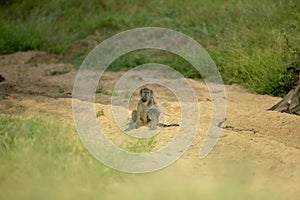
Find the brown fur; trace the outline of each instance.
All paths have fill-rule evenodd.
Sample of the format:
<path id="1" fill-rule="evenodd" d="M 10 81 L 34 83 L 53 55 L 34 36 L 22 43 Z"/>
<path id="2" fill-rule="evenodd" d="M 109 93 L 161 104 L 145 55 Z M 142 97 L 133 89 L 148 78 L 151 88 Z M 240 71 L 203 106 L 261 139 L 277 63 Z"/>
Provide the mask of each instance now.
<path id="1" fill-rule="evenodd" d="M 132 122 L 131 126 L 127 129 L 125 130 L 130 130 L 134 128 L 137 128 L 141 126 L 149 126 L 151 130 L 152 129 L 156 129 L 157 127 L 160 114 L 160 110 L 159 110 L 153 97 L 153 91 L 147 88 L 144 88 L 140 90 L 140 95 L 141 99 L 138 103 L 137 110 L 132 111 Z"/>

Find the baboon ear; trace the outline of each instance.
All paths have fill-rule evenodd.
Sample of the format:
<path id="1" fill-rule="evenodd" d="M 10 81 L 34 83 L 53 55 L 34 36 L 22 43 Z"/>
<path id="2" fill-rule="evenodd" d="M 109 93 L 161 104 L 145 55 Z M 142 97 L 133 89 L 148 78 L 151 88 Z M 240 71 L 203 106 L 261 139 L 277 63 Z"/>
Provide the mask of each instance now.
<path id="1" fill-rule="evenodd" d="M 142 96 L 142 93 L 143 89 L 140 89 L 140 96 Z"/>
<path id="2" fill-rule="evenodd" d="M 153 94 L 153 90 L 150 89 L 150 92 L 152 96 Z"/>

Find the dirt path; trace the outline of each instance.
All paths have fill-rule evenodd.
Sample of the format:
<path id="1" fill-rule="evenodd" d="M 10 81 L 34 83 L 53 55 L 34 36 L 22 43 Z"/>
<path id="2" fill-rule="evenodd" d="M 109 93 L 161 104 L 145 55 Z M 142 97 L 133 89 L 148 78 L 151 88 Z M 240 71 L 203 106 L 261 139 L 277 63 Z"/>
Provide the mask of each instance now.
<path id="1" fill-rule="evenodd" d="M 237 177 L 251 183 L 251 187 L 258 188 L 262 191 L 273 188 L 275 197 L 290 197 L 288 199 L 297 199 L 300 195 L 298 189 L 300 185 L 300 116 L 274 112 L 265 110 L 280 100 L 279 98 L 263 95 L 252 94 L 240 87 L 234 85 L 226 87 L 227 120 L 218 143 L 207 158 L 199 160 L 198 155 L 205 136 L 210 118 L 210 97 L 205 85 L 202 81 L 189 80 L 197 95 L 199 108 L 201 109 L 200 124 L 194 141 L 189 149 L 182 158 L 168 169 L 178 170 L 193 177 L 197 175 L 208 181 L 221 179 L 225 183 L 228 177 Z M 65 121 L 73 124 L 71 96 L 74 78 L 76 74 L 71 65 L 59 63 L 59 58 L 43 52 L 25 52 L 0 57 L 0 73 L 6 80 L 0 83 L 0 113 L 18 115 L 29 118 L 46 118 Z M 104 115 L 99 120 L 107 135 L 116 143 L 124 141 L 125 136 L 113 119 L 110 103 L 110 94 L 114 84 L 125 72 L 115 73 L 107 72 L 100 81 L 104 87 L 100 94 L 96 94 L 96 110 L 103 110 Z M 151 85 L 157 96 L 157 102 L 164 107 L 166 113 L 173 113 L 171 117 L 167 118 L 167 122 L 180 122 L 179 105 L 174 95 L 161 86 Z M 162 146 L 172 140 L 178 128 L 172 127 L 163 130 L 157 135 L 158 145 Z M 161 177 L 168 171 L 162 171 L 153 176 Z M 137 100 L 133 98 L 131 109 Z"/>

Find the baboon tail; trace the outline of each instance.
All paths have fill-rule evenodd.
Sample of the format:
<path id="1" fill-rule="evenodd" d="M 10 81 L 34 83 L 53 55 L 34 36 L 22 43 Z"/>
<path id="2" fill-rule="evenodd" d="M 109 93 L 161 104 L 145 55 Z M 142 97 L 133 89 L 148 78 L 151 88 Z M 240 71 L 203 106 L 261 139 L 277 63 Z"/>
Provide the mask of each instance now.
<path id="1" fill-rule="evenodd" d="M 179 124 L 170 124 L 158 123 L 158 126 L 161 127 L 167 127 L 180 126 Z"/>

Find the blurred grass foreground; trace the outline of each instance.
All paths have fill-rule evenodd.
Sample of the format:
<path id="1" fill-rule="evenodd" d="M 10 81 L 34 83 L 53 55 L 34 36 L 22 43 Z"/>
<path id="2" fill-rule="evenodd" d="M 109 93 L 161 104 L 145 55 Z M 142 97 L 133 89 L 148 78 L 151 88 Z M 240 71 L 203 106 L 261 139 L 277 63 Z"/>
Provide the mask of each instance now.
<path id="1" fill-rule="evenodd" d="M 207 176 L 208 171 L 191 171 L 193 166 L 187 166 L 183 168 L 176 166 L 160 171 L 154 173 L 138 175 L 122 173 L 109 168 L 94 159 L 86 150 L 81 143 L 74 128 L 57 121 L 46 121 L 39 119 L 22 119 L 0 116 L 0 200 L 13 200 L 17 199 L 28 200 L 43 199 L 47 200 L 58 199 L 64 200 L 69 199 L 75 200 L 88 199 L 181 199 L 275 199 L 276 193 L 273 194 L 274 188 L 264 185 L 261 190 L 254 186 L 253 181 L 246 168 L 235 170 L 228 178 L 220 177 Z M 141 149 L 132 149 L 132 144 L 130 150 L 139 150 Z M 216 170 L 213 168 L 208 170 Z"/>

